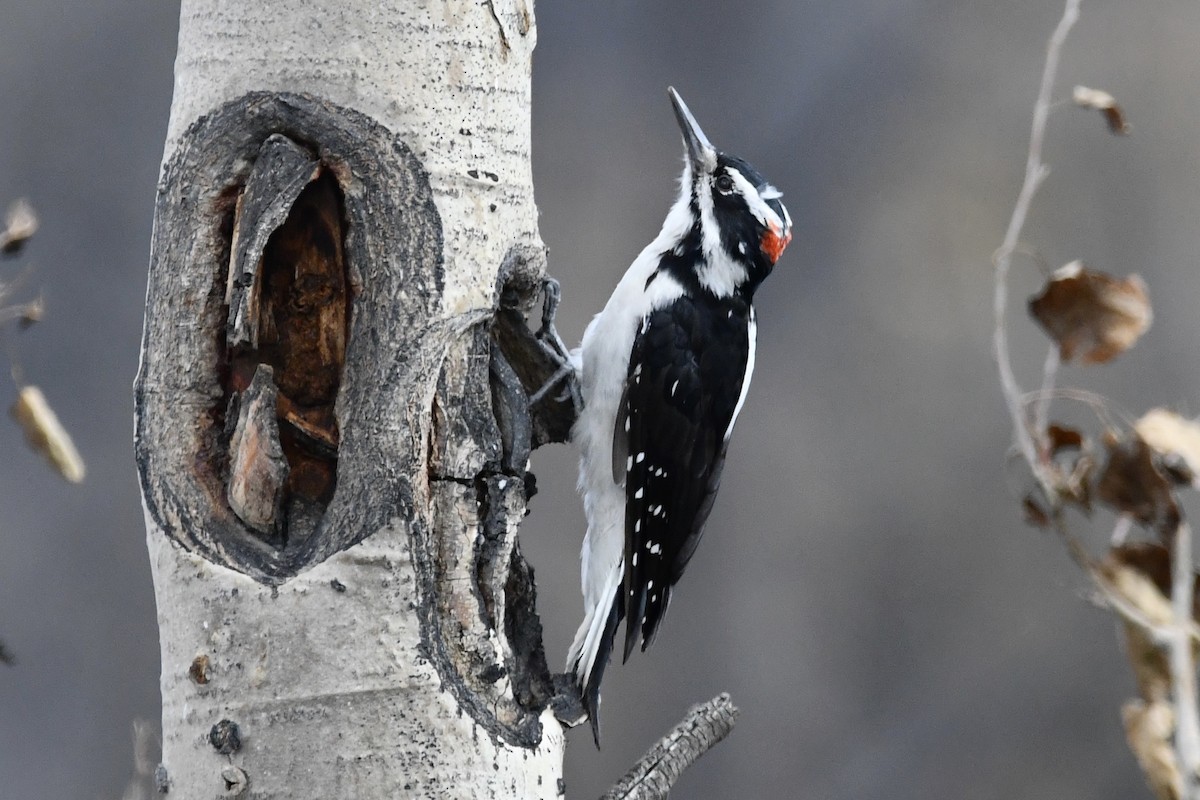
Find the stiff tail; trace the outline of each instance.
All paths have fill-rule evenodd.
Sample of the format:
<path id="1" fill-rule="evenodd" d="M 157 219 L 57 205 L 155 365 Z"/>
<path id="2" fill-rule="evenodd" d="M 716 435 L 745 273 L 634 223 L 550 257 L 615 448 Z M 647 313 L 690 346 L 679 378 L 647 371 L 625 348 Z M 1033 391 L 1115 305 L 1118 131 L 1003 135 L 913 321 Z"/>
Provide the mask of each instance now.
<path id="1" fill-rule="evenodd" d="M 599 602 L 589 609 L 570 649 L 567 668 L 572 672 L 579 687 L 584 707 L 587 712 L 597 748 L 600 748 L 599 716 L 600 696 L 600 683 L 610 658 L 617 627 L 623 616 L 620 594 L 620 570 L 616 570 L 615 577 L 607 582 Z"/>

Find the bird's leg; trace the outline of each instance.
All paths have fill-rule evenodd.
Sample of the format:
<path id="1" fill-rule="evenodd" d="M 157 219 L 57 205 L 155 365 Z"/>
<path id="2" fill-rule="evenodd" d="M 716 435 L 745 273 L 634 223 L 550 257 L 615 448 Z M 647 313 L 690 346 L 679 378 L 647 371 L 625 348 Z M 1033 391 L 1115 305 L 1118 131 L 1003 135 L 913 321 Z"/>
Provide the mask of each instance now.
<path id="1" fill-rule="evenodd" d="M 557 332 L 554 323 L 561 296 L 560 284 L 555 279 L 547 275 L 543 277 L 542 288 L 544 298 L 541 324 L 534 336 L 544 352 L 558 367 L 555 373 L 536 391 L 529 398 L 530 406 L 535 405 L 554 388 L 565 381 L 566 385 L 562 394 L 557 397 L 558 400 L 570 399 L 576 414 L 582 409 L 582 402 L 577 371 L 570 352 Z"/>

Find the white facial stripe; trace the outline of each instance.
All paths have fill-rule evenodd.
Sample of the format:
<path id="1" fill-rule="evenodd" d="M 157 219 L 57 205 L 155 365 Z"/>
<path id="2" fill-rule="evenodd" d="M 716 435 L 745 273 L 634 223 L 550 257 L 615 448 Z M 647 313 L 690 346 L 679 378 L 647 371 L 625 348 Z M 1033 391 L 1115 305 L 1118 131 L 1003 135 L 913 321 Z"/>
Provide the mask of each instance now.
<path id="1" fill-rule="evenodd" d="M 769 185 L 762 195 L 736 168 L 729 167 L 726 171 L 732 178 L 737 189 L 745 199 L 752 214 L 765 226 L 769 228 L 777 226 L 782 229 L 785 225 L 776 212 L 766 203 L 766 199 L 776 198 L 782 196 L 778 190 Z"/>
<path id="2" fill-rule="evenodd" d="M 702 248 L 704 252 L 706 264 L 698 275 L 699 283 L 718 297 L 726 297 L 734 294 L 738 286 L 745 282 L 747 276 L 745 268 L 726 253 L 719 236 L 719 229 L 715 219 L 712 195 L 707 176 L 702 179 L 703 186 L 697 193 L 703 232 Z"/>

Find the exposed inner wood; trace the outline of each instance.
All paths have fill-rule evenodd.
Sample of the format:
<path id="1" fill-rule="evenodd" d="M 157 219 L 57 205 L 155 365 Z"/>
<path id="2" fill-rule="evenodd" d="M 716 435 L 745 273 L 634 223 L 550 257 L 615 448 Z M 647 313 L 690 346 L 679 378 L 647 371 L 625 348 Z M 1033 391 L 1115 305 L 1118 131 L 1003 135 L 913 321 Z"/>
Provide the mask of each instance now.
<path id="1" fill-rule="evenodd" d="M 336 487 L 339 434 L 334 408 L 344 366 L 351 300 L 344 247 L 343 195 L 331 171 L 322 170 L 300 191 L 282 223 L 268 237 L 255 273 L 242 266 L 242 286 L 231 289 L 230 314 L 243 307 L 244 317 L 229 318 L 230 369 L 227 393 L 245 392 L 260 364 L 271 366 L 277 395 L 278 438 L 287 467 L 280 506 L 282 517 L 271 527 L 277 536 L 266 536 L 268 543 L 280 546 L 312 532 Z M 265 535 L 262 519 L 248 519 L 238 512 L 244 523 Z M 293 160 L 285 167 L 303 176 L 304 164 Z M 264 214 L 260 224 L 270 224 L 270 217 Z M 231 486 L 242 478 L 235 474 L 231 476 Z"/>
<path id="2" fill-rule="evenodd" d="M 230 443 L 231 465 L 227 497 L 231 507 L 241 520 L 270 542 L 276 539 L 289 469 L 280 445 L 277 415 L 277 390 L 272 379 L 272 368 L 266 365 L 259 365 L 249 387 L 238 396 L 237 422 Z"/>

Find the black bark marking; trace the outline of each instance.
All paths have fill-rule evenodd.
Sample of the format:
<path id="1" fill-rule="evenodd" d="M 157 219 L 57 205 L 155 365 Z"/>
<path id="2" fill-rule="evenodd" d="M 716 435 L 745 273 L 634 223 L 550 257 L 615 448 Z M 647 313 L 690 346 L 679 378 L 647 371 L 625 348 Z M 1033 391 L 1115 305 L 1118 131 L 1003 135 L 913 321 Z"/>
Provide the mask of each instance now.
<path id="1" fill-rule="evenodd" d="M 229 755 L 237 752 L 241 748 L 242 742 L 240 730 L 236 722 L 226 719 L 222 719 L 210 729 L 208 738 L 211 745 L 217 752 L 223 755 Z"/>
<path id="2" fill-rule="evenodd" d="M 414 408 L 441 364 L 428 363 L 426 337 L 445 333 L 434 326 L 444 285 L 442 230 L 426 172 L 407 146 L 381 125 L 360 113 L 304 95 L 252 93 L 221 107 L 191 125 L 164 169 L 157 196 L 141 369 L 135 387 L 137 464 L 148 513 L 180 545 L 265 583 L 278 584 L 300 570 L 354 544 L 393 520 L 412 520 L 415 496 L 408 477 L 419 472 L 423 431 L 392 423 L 396 409 Z M 311 252 L 327 255 L 337 249 L 337 229 L 344 233 L 346 339 L 343 366 L 332 375 L 297 374 L 294 385 L 275 363 L 280 392 L 297 406 L 291 413 L 281 400 L 281 436 L 295 479 L 289 486 L 287 541 L 271 547 L 233 513 L 225 499 L 229 436 L 224 434 L 227 396 L 240 389 L 240 367 L 273 361 L 262 341 L 264 316 L 259 317 L 260 348 L 243 364 L 240 333 L 232 350 L 227 343 L 227 276 L 238 223 L 237 204 L 256 160 L 276 133 L 313 157 L 321 172 L 291 204 L 284 202 L 296 186 L 264 187 L 260 223 L 249 228 L 259 235 L 279 217 L 277 205 L 296 206 L 304 192 L 312 190 L 316 207 L 328 209 L 330 193 L 340 204 L 341 221 L 311 239 Z M 311 480 L 314 471 L 296 468 L 305 459 L 337 464 L 326 472 L 337 480 Z M 246 283 L 244 265 L 254 261 L 251 245 L 238 234 L 238 250 L 247 253 L 232 284 Z M 320 282 L 299 287 L 299 305 L 329 292 Z M 279 160 L 296 164 L 295 151 L 274 141 Z M 260 310 L 272 278 L 268 266 L 260 287 Z M 248 200 L 242 199 L 242 222 L 248 217 Z M 332 415 L 310 414 L 313 408 L 332 410 Z"/>

